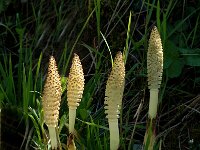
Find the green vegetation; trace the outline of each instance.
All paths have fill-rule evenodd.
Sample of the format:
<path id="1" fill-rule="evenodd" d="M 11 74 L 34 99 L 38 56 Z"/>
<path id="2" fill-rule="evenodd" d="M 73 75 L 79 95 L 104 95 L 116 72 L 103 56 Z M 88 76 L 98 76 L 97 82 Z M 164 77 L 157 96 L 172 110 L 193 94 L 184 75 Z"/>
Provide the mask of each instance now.
<path id="1" fill-rule="evenodd" d="M 85 77 L 85 83 L 83 97 L 77 110 L 74 138 L 77 149 L 92 149 L 105 150 L 109 149 L 109 130 L 104 108 L 105 89 L 107 80 L 117 51 L 121 51 L 125 60 L 126 76 L 125 86 L 119 121 L 120 143 L 120 149 L 136 149 L 142 145 L 146 129 L 149 95 L 147 76 L 147 52 L 150 33 L 153 26 L 157 26 L 162 40 L 164 61 L 163 77 L 159 95 L 159 105 L 156 122 L 156 150 L 160 147 L 165 150 L 186 148 L 194 150 L 200 148 L 200 128 L 199 124 L 200 108 L 199 102 L 200 82 L 200 47 L 199 43 L 200 35 L 200 2 L 196 0 L 188 1 L 168 0 L 164 1 L 158 0 L 120 0 L 116 1 L 108 0 L 72 0 L 53 0 L 49 1 L 39 0 L 32 1 L 2 0 L 0 4 L 0 87 L 1 125 L 1 149 L 50 149 L 47 127 L 44 123 L 44 119 L 42 107 L 42 93 L 46 77 L 49 58 L 52 54 L 55 57 L 62 83 L 62 99 L 60 105 L 58 129 L 61 144 L 63 149 L 67 149 L 67 140 L 69 136 L 68 112 L 66 86 L 73 53 L 77 53 L 81 60 Z"/>

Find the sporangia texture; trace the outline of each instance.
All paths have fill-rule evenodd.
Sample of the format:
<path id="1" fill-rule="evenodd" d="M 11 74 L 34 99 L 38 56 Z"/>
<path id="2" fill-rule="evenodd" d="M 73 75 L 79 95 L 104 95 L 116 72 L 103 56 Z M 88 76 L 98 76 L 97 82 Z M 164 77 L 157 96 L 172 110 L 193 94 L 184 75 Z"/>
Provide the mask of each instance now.
<path id="1" fill-rule="evenodd" d="M 157 27 L 153 27 L 150 37 L 149 42 L 147 57 L 147 67 L 148 79 L 148 83 L 149 89 L 156 89 L 160 87 L 161 82 L 162 78 L 163 66 L 163 50 L 161 40 L 159 33 L 157 29 Z"/>
<path id="2" fill-rule="evenodd" d="M 46 81 L 44 87 L 42 99 L 42 103 L 44 112 L 44 117 L 45 123 L 49 126 L 55 127 L 58 123 L 59 111 L 62 91 L 61 88 L 61 80 L 58 71 L 57 67 L 56 62 L 53 56 L 51 56 L 49 62 L 48 71 Z"/>
<path id="3" fill-rule="evenodd" d="M 112 70 L 108 78 L 106 86 L 105 97 L 105 113 L 107 114 L 107 118 L 110 119 L 114 119 L 119 117 L 119 113 L 121 106 L 124 89 L 125 79 L 125 66 L 121 51 L 120 53 L 119 51 L 116 55 L 112 69 Z"/>
<path id="4" fill-rule="evenodd" d="M 72 66 L 71 66 L 68 80 L 67 89 L 67 96 L 68 106 L 71 107 L 75 107 L 79 106 L 79 103 L 81 100 L 84 88 L 84 76 L 83 69 L 81 63 L 81 62 L 78 55 L 76 54 L 74 54 L 74 57 L 72 61 Z"/>

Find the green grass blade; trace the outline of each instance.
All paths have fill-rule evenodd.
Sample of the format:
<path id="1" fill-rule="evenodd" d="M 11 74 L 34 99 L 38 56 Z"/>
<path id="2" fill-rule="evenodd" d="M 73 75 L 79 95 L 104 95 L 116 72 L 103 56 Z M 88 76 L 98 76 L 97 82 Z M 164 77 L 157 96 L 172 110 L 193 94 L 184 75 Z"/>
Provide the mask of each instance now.
<path id="1" fill-rule="evenodd" d="M 42 60 L 43 53 L 40 53 L 40 56 L 38 60 L 36 72 L 35 77 L 35 81 L 33 91 L 34 89 L 33 98 L 33 106 L 35 106 L 36 92 L 37 84 L 39 72 L 41 64 L 41 60 Z"/>
<path id="2" fill-rule="evenodd" d="M 18 91 L 17 94 L 20 99 L 21 97 L 21 93 L 22 87 L 23 75 L 22 77 L 23 71 L 23 38 L 24 32 L 25 30 L 21 28 L 16 28 L 16 32 L 18 33 L 19 37 L 19 47 L 20 45 L 19 50 L 19 55 L 18 70 L 18 85 L 17 83 L 18 87 L 17 86 Z"/>
<path id="3" fill-rule="evenodd" d="M 100 0 L 94 0 L 95 8 L 96 15 L 97 25 L 97 29 L 98 41 L 98 45 L 100 42 L 100 13 L 101 9 L 100 11 L 101 5 Z"/>
<path id="4" fill-rule="evenodd" d="M 198 28 L 200 15 L 198 15 L 194 29 L 194 33 L 192 39 L 191 46 L 189 47 L 193 47 L 194 43 L 195 40 L 197 35 L 195 34 L 197 34 L 197 30 Z"/>
<path id="5" fill-rule="evenodd" d="M 160 32 L 161 23 L 160 18 L 160 1 L 158 0 L 157 2 L 156 13 L 156 17 L 157 27 Z"/>
<path id="6" fill-rule="evenodd" d="M 103 37 L 104 40 L 109 51 L 112 65 L 113 67 L 113 60 L 110 48 L 107 41 L 105 37 L 102 33 L 103 32 L 100 32 L 102 37 Z"/>
<path id="7" fill-rule="evenodd" d="M 90 14 L 87 19 L 83 26 L 76 39 L 70 51 L 70 53 L 66 63 L 64 67 L 64 71 L 63 74 L 65 74 L 70 60 L 69 58 L 71 58 L 73 52 L 75 47 L 83 32 L 87 25 L 95 10 L 95 8 Z"/>
<path id="8" fill-rule="evenodd" d="M 130 34 L 131 21 L 131 17 L 132 15 L 130 11 L 129 18 L 128 27 L 127 34 L 126 43 L 123 53 L 124 61 L 126 65 L 126 63 L 129 51 L 129 43 L 128 45 Z"/>
<path id="9" fill-rule="evenodd" d="M 174 32 L 175 32 L 184 24 L 187 19 L 188 19 L 195 13 L 199 10 L 200 10 L 200 7 L 196 9 L 186 17 L 177 24 L 172 30 L 172 32 L 171 30 L 167 37 L 168 38 L 174 34 Z"/>
<path id="10" fill-rule="evenodd" d="M 7 92 L 11 95 L 9 96 L 13 105 L 14 103 L 16 106 L 16 99 L 15 86 L 13 76 L 12 66 L 12 62 L 11 55 L 9 57 L 9 71 L 8 84 L 9 82 L 7 89 L 8 87 L 8 91 Z"/>

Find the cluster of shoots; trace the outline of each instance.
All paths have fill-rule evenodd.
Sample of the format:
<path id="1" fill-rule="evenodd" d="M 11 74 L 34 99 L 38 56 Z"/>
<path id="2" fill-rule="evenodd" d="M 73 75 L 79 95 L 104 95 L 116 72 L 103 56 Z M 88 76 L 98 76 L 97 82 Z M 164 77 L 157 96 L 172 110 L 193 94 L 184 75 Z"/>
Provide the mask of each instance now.
<path id="1" fill-rule="evenodd" d="M 155 26 L 152 30 L 150 37 L 149 42 L 147 57 L 148 86 L 150 90 L 150 96 L 148 118 L 148 124 L 145 136 L 144 142 L 145 148 L 148 142 L 148 150 L 153 149 L 155 141 L 155 124 L 154 124 L 157 112 L 158 102 L 158 95 L 162 77 L 163 65 L 163 53 L 161 39 L 158 31 Z M 111 72 L 108 78 L 106 86 L 105 97 L 105 108 L 106 118 L 108 118 L 109 127 L 110 135 L 110 150 L 117 150 L 119 147 L 119 133 L 118 120 L 120 113 L 125 83 L 125 66 L 122 54 L 121 52 L 118 52 L 115 57 Z M 60 104 L 62 92 L 61 85 L 60 77 L 58 71 L 55 59 L 51 55 L 49 63 L 48 72 L 43 92 L 42 102 L 44 113 L 44 118 L 45 122 L 48 127 L 51 144 L 52 149 L 59 149 L 59 139 L 57 133 L 58 121 Z M 72 150 L 76 149 L 73 138 L 74 138 L 74 128 L 76 116 L 76 110 L 82 98 L 84 87 L 84 75 L 82 66 L 78 55 L 74 54 L 68 80 L 67 87 L 67 101 L 69 109 L 69 131 L 70 135 L 68 139 L 67 145 L 68 149 Z"/>
<path id="2" fill-rule="evenodd" d="M 53 56 L 51 56 L 49 62 L 48 71 L 46 81 L 44 87 L 42 99 L 42 103 L 44 114 L 44 120 L 46 124 L 48 127 L 49 135 L 51 143 L 51 148 L 54 149 L 60 149 L 59 144 L 59 140 L 57 130 L 58 125 L 59 111 L 62 92 L 61 84 L 61 80 L 58 71 L 57 67 L 56 62 Z M 82 66 L 78 55 L 74 53 L 74 57 L 72 61 L 72 65 L 70 70 L 67 88 L 67 98 L 69 109 L 69 129 L 70 137 L 73 137 L 74 131 L 74 127 L 76 115 L 76 110 L 82 97 L 84 86 L 84 76 Z M 68 149 L 76 149 L 75 145 L 74 144 L 73 138 L 69 138 L 68 143 Z"/>
<path id="3" fill-rule="evenodd" d="M 155 124 L 156 119 L 158 103 L 158 100 L 159 90 L 162 78 L 163 66 L 163 52 L 161 40 L 160 35 L 156 27 L 153 27 L 153 28 L 150 35 L 148 50 L 147 57 L 147 71 L 148 83 L 148 87 L 150 91 L 149 109 L 148 116 L 147 129 L 145 134 L 145 138 L 144 140 L 145 146 L 147 146 L 149 150 L 152 149 L 155 143 L 155 128 L 156 122 Z M 148 145 L 146 144 L 149 143 Z"/>

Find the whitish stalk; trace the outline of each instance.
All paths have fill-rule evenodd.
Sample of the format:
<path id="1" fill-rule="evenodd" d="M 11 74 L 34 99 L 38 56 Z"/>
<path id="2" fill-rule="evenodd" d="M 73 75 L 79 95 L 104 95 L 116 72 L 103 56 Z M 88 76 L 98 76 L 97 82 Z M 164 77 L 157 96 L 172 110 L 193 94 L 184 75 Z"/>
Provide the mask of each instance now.
<path id="1" fill-rule="evenodd" d="M 125 77 L 125 67 L 121 52 L 118 52 L 115 58 L 111 73 L 107 81 L 105 95 L 105 112 L 107 115 L 106 117 L 108 118 L 110 134 L 110 149 L 113 150 L 117 150 L 119 146 L 119 135 L 118 120 L 120 112 L 123 94 L 124 89 Z"/>
<path id="2" fill-rule="evenodd" d="M 72 66 L 71 66 L 68 80 L 67 91 L 67 98 L 69 110 L 69 132 L 72 137 L 73 137 L 74 131 L 75 120 L 76 116 L 76 110 L 79 105 L 79 103 L 81 100 L 84 88 L 84 76 L 83 69 L 81 63 L 81 62 L 78 55 L 76 54 L 74 54 L 74 57 L 72 61 Z M 71 140 L 69 137 L 68 142 L 68 149 L 76 149 L 73 138 Z"/>
<path id="3" fill-rule="evenodd" d="M 151 119 L 156 117 L 157 112 L 158 100 L 158 94 L 159 90 L 157 89 L 150 89 L 150 95 L 149 110 L 149 116 Z"/>
<path id="4" fill-rule="evenodd" d="M 74 129 L 76 114 L 76 108 L 74 107 L 69 106 L 69 133 L 73 133 Z"/>
<path id="5" fill-rule="evenodd" d="M 44 120 L 46 124 L 48 127 L 51 143 L 51 144 L 52 149 L 56 149 L 60 146 L 58 146 L 58 142 L 56 128 L 58 124 L 59 111 L 61 98 L 61 93 L 62 95 L 61 88 L 61 82 L 59 74 L 57 70 L 57 67 L 56 62 L 53 56 L 51 56 L 49 62 L 48 71 L 46 81 L 44 87 L 42 99 L 42 103 L 44 114 Z"/>
<path id="6" fill-rule="evenodd" d="M 113 141 L 111 142 L 110 143 L 110 148 L 114 150 L 114 149 L 117 150 L 119 146 L 119 132 L 118 123 L 118 119 L 108 119 L 109 124 L 110 136 L 110 141 Z"/>
<path id="7" fill-rule="evenodd" d="M 56 130 L 56 128 L 51 126 L 48 126 L 49 134 L 49 136 L 51 140 L 51 145 L 52 149 L 57 149 L 58 145 L 57 138 L 54 137 L 57 137 Z"/>

